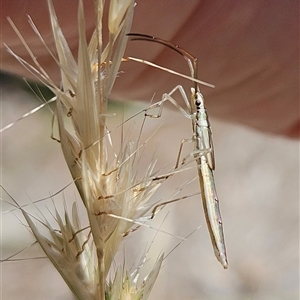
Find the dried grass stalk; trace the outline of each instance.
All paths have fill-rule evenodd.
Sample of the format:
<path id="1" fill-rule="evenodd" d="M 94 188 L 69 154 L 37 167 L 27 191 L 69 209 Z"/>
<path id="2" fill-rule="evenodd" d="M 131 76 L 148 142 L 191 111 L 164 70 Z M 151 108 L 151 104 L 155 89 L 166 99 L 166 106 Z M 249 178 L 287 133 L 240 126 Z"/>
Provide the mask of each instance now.
<path id="1" fill-rule="evenodd" d="M 33 233 L 49 258 L 78 299 L 110 299 L 114 300 L 127 299 L 147 299 L 159 271 L 163 257 L 159 258 L 153 270 L 140 286 L 137 285 L 137 275 L 130 275 L 122 267 L 118 267 L 114 278 L 106 285 L 106 279 L 116 252 L 122 240 L 135 223 L 127 221 L 143 217 L 149 210 L 147 203 L 165 178 L 170 175 L 157 177 L 153 176 L 154 162 L 146 169 L 143 176 L 137 175 L 140 149 L 143 145 L 138 146 L 133 143 L 124 144 L 113 160 L 109 159 L 107 147 L 109 136 L 106 126 L 107 106 L 110 92 L 116 79 L 123 55 L 132 18 L 134 2 L 130 0 L 110 0 L 109 5 L 108 25 L 109 35 L 108 43 L 103 46 L 102 35 L 102 22 L 104 1 L 95 1 L 96 23 L 97 25 L 89 43 L 86 38 L 83 2 L 79 0 L 78 13 L 79 46 L 77 59 L 74 58 L 58 22 L 52 2 L 48 0 L 52 28 L 57 56 L 53 55 L 49 49 L 61 72 L 61 86 L 58 87 L 39 63 L 33 52 L 11 20 L 10 22 L 32 58 L 33 65 L 25 61 L 12 51 L 8 49 L 21 63 L 56 95 L 56 116 L 59 132 L 59 138 L 64 156 L 87 212 L 91 236 L 81 229 L 77 207 L 73 205 L 72 218 L 68 216 L 67 209 L 63 219 L 56 211 L 55 218 L 59 227 L 59 232 L 51 227 L 47 220 L 41 221 L 50 233 L 51 239 L 42 234 L 34 223 L 31 216 L 21 209 Z M 46 44 L 33 22 L 29 19 L 33 29 L 47 48 Z"/>

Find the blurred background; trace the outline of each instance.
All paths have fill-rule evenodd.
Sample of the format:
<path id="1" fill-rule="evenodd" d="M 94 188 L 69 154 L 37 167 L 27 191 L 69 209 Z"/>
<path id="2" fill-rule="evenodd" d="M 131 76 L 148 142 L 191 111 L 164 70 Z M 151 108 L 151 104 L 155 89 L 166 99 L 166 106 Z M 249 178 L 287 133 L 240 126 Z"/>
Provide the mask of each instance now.
<path id="1" fill-rule="evenodd" d="M 200 195 L 167 205 L 151 224 L 173 234 L 184 237 L 200 226 L 186 241 L 182 242 L 177 238 L 152 229 L 142 228 L 128 236 L 116 259 L 122 263 L 124 252 L 127 264 L 132 265 L 145 252 L 153 241 L 148 257 L 151 268 L 160 252 L 171 253 L 165 260 L 150 299 L 194 300 L 199 299 L 207 300 L 222 299 L 238 300 L 245 299 L 288 300 L 299 299 L 299 142 L 265 134 L 234 124 L 225 123 L 211 117 L 216 160 L 215 176 L 223 220 L 229 265 L 229 270 L 224 270 L 214 256 L 204 217 Z M 55 193 L 71 182 L 71 178 L 63 158 L 59 143 L 51 139 L 52 112 L 46 107 L 40 111 L 21 121 L 3 133 L 1 139 L 1 151 L 2 185 L 21 206 Z M 1 289 L 2 299 L 74 299 L 63 280 L 48 260 L 37 258 L 44 255 L 37 245 L 30 246 L 34 241 L 18 211 L 9 212 L 13 207 L 6 202 L 1 202 L 2 208 L 1 223 L 2 227 L 1 250 L 3 259 L 27 247 L 20 257 L 26 257 L 26 260 L 1 263 Z M 190 122 L 169 104 L 165 106 L 161 119 L 147 119 L 142 135 L 143 139 L 148 138 L 160 124 L 161 127 L 147 145 L 140 166 L 142 170 L 155 154 L 159 165 L 167 170 L 173 166 L 177 157 L 180 141 L 192 135 Z M 2 127 L 16 120 L 23 114 L 38 106 L 41 102 L 22 82 L 1 73 L 1 105 Z M 190 164 L 191 170 L 176 175 L 165 182 L 156 194 L 154 201 L 161 199 L 169 200 L 179 186 L 196 177 L 196 164 Z M 118 115 L 108 120 L 109 128 L 114 129 L 124 119 L 146 107 L 150 103 L 114 102 L 110 109 Z M 62 213 L 63 199 L 69 204 L 79 198 L 73 185 L 55 197 L 55 204 Z M 49 199 L 36 206 L 30 205 L 25 209 L 38 216 L 38 209 L 49 215 L 48 210 L 53 210 L 53 202 Z M 181 195 L 189 195 L 199 191 L 199 184 L 196 180 L 182 189 Z M 140 120 L 133 119 L 132 140 L 136 140 L 140 130 Z M 115 131 L 113 135 L 114 146 L 117 152 L 120 142 L 119 132 Z M 2 189 L 2 199 L 13 202 Z"/>

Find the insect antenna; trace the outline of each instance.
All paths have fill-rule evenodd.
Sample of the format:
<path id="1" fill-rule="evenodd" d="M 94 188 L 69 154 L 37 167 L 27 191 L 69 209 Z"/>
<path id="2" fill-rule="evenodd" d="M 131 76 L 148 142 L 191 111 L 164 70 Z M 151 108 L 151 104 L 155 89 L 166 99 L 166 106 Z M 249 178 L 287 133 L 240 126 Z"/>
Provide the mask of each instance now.
<path id="1" fill-rule="evenodd" d="M 174 44 L 166 40 L 156 37 L 144 34 L 134 33 L 131 33 L 127 34 L 130 38 L 131 41 L 146 41 L 153 42 L 164 45 L 169 48 L 173 50 L 183 56 L 185 60 L 187 60 L 191 75 L 194 79 L 198 79 L 198 63 L 197 58 L 187 51 L 177 45 Z M 198 83 L 194 82 L 195 86 L 195 90 L 197 91 Z"/>

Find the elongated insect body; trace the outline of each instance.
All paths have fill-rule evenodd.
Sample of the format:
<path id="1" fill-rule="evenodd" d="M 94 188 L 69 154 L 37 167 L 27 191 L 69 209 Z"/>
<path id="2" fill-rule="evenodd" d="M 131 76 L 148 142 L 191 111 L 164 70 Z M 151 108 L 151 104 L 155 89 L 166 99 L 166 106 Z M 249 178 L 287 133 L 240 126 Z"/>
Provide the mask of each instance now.
<path id="1" fill-rule="evenodd" d="M 192 99 L 194 103 L 196 111 L 195 117 L 193 120 L 193 126 L 195 137 L 196 159 L 200 184 L 203 206 L 206 220 L 211 240 L 216 257 L 225 269 L 229 267 L 228 266 L 222 222 L 219 206 L 219 201 L 216 190 L 214 177 L 213 176 L 213 171 L 215 167 L 214 152 L 212 141 L 212 136 L 208 116 L 204 104 L 204 99 L 201 93 L 192 88 Z"/>
<path id="2" fill-rule="evenodd" d="M 209 232 L 215 255 L 218 260 L 226 270 L 228 266 L 223 230 L 223 227 L 219 205 L 219 200 L 217 195 L 213 173 L 215 166 L 214 153 L 212 135 L 207 112 L 205 107 L 204 98 L 200 91 L 199 84 L 196 82 L 197 78 L 197 58 L 178 46 L 164 40 L 151 36 L 140 34 L 128 34 L 134 40 L 140 40 L 154 42 L 164 45 L 181 54 L 187 61 L 191 72 L 191 76 L 195 79 L 194 86 L 191 90 L 192 94 L 189 101 L 181 85 L 176 87 L 169 93 L 164 95 L 163 100 L 171 102 L 176 107 L 187 117 L 192 120 L 193 138 L 195 145 L 195 149 L 192 154 L 196 160 L 201 192 L 204 211 L 207 225 Z M 172 98 L 172 94 L 178 89 L 186 104 L 188 111 L 186 111 Z M 178 156 L 176 167 L 179 163 L 179 158 Z M 181 144 L 180 151 L 183 148 Z"/>

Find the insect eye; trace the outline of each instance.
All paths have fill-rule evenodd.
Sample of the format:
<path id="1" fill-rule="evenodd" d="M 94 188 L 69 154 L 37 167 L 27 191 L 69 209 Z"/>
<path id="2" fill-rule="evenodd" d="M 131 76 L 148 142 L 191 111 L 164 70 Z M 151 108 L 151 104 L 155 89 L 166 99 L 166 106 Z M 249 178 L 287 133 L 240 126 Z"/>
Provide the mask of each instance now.
<path id="1" fill-rule="evenodd" d="M 201 102 L 197 96 L 195 100 L 195 104 L 198 108 L 201 104 Z"/>

